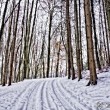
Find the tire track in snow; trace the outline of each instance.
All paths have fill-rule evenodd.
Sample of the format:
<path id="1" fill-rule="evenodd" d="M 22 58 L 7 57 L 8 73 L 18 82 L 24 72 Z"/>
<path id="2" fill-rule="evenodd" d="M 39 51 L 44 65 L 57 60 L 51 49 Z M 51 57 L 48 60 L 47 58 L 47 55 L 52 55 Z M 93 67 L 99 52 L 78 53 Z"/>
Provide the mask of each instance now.
<path id="1" fill-rule="evenodd" d="M 50 86 L 53 80 L 50 80 L 50 82 L 49 80 L 47 84 L 46 87 L 47 85 L 46 90 L 46 96 L 49 107 L 50 110 L 58 110 L 58 108 L 56 104 L 55 104 L 53 99 L 50 93 L 50 91 L 49 84 Z"/>
<path id="2" fill-rule="evenodd" d="M 44 106 L 43 102 L 44 104 L 43 99 L 43 89 L 45 85 L 45 80 L 40 86 L 36 94 L 36 100 L 37 98 L 36 103 L 36 110 L 43 110 L 43 104 Z"/>
<path id="3" fill-rule="evenodd" d="M 32 110 L 32 108 L 30 108 L 29 107 L 30 104 L 34 104 L 29 100 L 33 100 L 35 93 L 34 92 L 39 88 L 40 84 L 41 83 L 43 82 L 34 82 L 35 84 L 32 88 L 31 87 L 29 91 L 27 91 L 27 93 L 23 95 L 22 93 L 22 100 L 24 100 L 24 102 L 22 102 L 22 107 L 21 105 L 20 109 L 17 110 L 29 110 L 27 109 Z M 17 102 L 17 104 L 18 104 L 18 103 Z M 34 109 L 33 107 L 34 110 L 36 109 Z"/>
<path id="4" fill-rule="evenodd" d="M 0 98 L 4 96 L 4 95 L 8 95 L 8 94 L 16 92 L 17 91 L 11 90 L 7 91 L 3 93 L 0 93 Z M 29 86 L 32 82 L 27 85 L 24 86 L 26 86 L 25 89 Z"/>
<path id="5" fill-rule="evenodd" d="M 58 89 L 55 84 L 56 80 L 55 79 L 52 83 L 52 87 L 53 93 L 54 93 L 56 97 L 59 101 L 63 107 L 64 109 L 65 110 L 76 110 L 69 104 L 71 103 L 67 103 L 69 102 L 64 98 L 64 94 L 61 94 L 61 93 Z M 61 110 L 60 108 L 59 110 Z M 54 88 L 55 88 L 55 89 L 54 90 Z"/>
<path id="6" fill-rule="evenodd" d="M 55 103 L 53 101 L 54 107 L 52 107 L 52 101 L 51 103 L 52 99 L 51 94 L 49 94 L 50 88 L 49 87 L 49 83 L 51 85 L 53 81 L 44 81 L 40 86 L 38 91 L 36 95 L 36 100 L 37 98 L 36 105 L 36 110 L 58 110 L 55 108 L 57 108 Z M 57 109 L 60 110 L 68 110 L 66 109 Z M 56 96 L 55 99 L 56 101 Z M 57 100 L 59 100 L 58 98 Z M 52 89 L 52 86 L 51 87 Z"/>
<path id="7" fill-rule="evenodd" d="M 36 110 L 36 106 L 35 108 L 36 102 L 36 97 L 35 97 L 39 88 L 41 84 L 42 83 L 44 82 L 42 80 L 42 82 L 38 82 L 40 83 L 36 84 L 36 86 L 34 90 L 33 89 L 33 93 L 31 93 L 31 95 L 28 99 L 27 105 L 26 108 L 27 106 L 26 110 Z M 32 104 L 32 102 L 33 102 L 33 103 Z"/>
<path id="8" fill-rule="evenodd" d="M 18 98 L 19 96 L 20 98 L 20 95 L 24 93 L 28 87 L 33 83 L 31 82 L 30 81 L 28 85 L 26 85 L 26 87 L 21 91 L 19 92 L 21 93 L 16 93 L 19 91 L 16 91 L 16 90 L 9 94 L 10 93 L 6 94 L 5 94 L 2 96 L 3 98 L 2 100 L 0 96 L 0 100 L 3 104 L 3 107 L 1 103 L 0 104 L 1 107 L 5 109 L 3 110 L 10 110 L 10 109 L 16 101 Z M 4 99 L 6 96 L 7 96 L 7 99 Z M 4 105 L 4 100 L 5 102 L 6 105 Z M 16 94 L 18 95 L 15 95 Z M 9 95 L 9 96 L 8 97 L 8 95 Z M 14 97 L 14 98 L 13 99 L 13 97 Z M 4 97 L 4 96 L 5 96 L 5 97 Z"/>
<path id="9" fill-rule="evenodd" d="M 33 82 L 31 82 L 31 83 L 28 87 L 24 89 L 25 90 L 20 93 L 19 94 L 13 101 L 10 106 L 9 105 L 7 109 L 9 110 L 13 109 L 12 110 L 14 110 L 13 108 L 15 107 L 15 110 L 21 110 L 22 109 L 19 109 L 26 99 L 24 98 L 28 96 L 25 96 L 28 94 L 26 94 L 29 90 L 30 92 L 32 88 L 35 83 Z M 25 100 L 24 101 L 24 99 L 25 99 Z M 18 107 L 19 107 L 19 108 L 18 109 Z"/>
<path id="10" fill-rule="evenodd" d="M 24 104 L 23 106 L 23 110 L 33 110 L 34 109 L 35 110 L 35 108 L 32 108 L 35 107 L 35 103 L 31 103 L 34 102 L 36 100 L 35 97 L 37 91 L 39 87 L 42 82 L 38 82 L 34 85 L 36 86 L 32 88 L 34 89 L 29 93 L 27 100 Z M 33 105 L 34 106 L 32 106 L 32 105 Z"/>
<path id="11" fill-rule="evenodd" d="M 41 99 L 43 103 L 42 102 L 43 106 L 42 104 L 42 110 L 51 110 L 50 107 L 49 98 L 48 100 L 47 91 L 47 86 L 49 82 L 47 81 L 46 80 L 42 88 L 42 89 L 41 93 L 42 91 L 42 98 Z"/>
<path id="12" fill-rule="evenodd" d="M 63 83 L 59 79 L 55 79 L 53 80 L 48 80 L 32 81 L 27 84 L 23 89 L 22 87 L 22 91 L 18 92 L 16 88 L 15 92 L 17 92 L 17 94 L 12 100 L 12 101 L 7 104 L 4 109 L 0 109 L 1 110 L 93 110 L 91 109 L 85 105 L 84 105 L 78 101 L 77 97 L 75 96 L 74 91 L 71 91 L 71 89 L 65 87 Z M 15 93 L 11 96 L 15 95 Z"/>
<path id="13" fill-rule="evenodd" d="M 83 93 L 81 90 L 79 94 L 77 94 L 75 93 L 79 91 L 77 91 L 79 87 L 81 88 L 83 86 L 78 86 L 74 87 L 74 89 L 69 89 L 65 87 L 64 86 L 61 82 L 61 79 L 60 82 L 59 82 L 64 89 L 69 93 L 76 99 L 77 99 L 77 102 L 79 99 L 79 103 L 86 107 L 87 108 L 89 109 L 87 110 L 97 110 L 93 103 L 94 102 L 95 104 L 95 100 L 93 100 L 93 97 L 87 94 L 87 91 L 83 91 Z M 75 89 L 75 91 L 73 90 Z M 75 86 L 75 85 L 74 84 L 74 86 Z M 77 97 L 76 98 L 76 96 L 77 96 Z M 85 100 L 84 101 L 84 99 L 85 99 Z M 102 100 L 102 99 L 101 98 L 101 100 Z M 88 101 L 87 102 L 87 100 L 88 100 Z M 85 110 L 85 109 L 84 108 L 84 110 Z"/>
<path id="14" fill-rule="evenodd" d="M 50 81 L 45 81 L 43 86 L 42 87 L 41 94 L 42 92 L 41 97 L 42 95 L 41 99 L 42 101 L 42 105 L 41 109 L 44 110 L 57 110 L 53 108 L 53 106 L 56 107 L 54 106 L 55 104 L 52 106 L 51 107 L 52 103 L 50 100 L 50 98 L 48 94 L 49 90 L 48 92 L 48 86 Z"/>
<path id="15" fill-rule="evenodd" d="M 45 104 L 46 102 L 44 110 L 48 110 L 46 109 L 50 110 L 49 109 L 51 110 L 51 106 L 49 98 L 47 93 L 48 91 L 48 85 L 49 81 L 44 83 L 46 84 L 45 85 L 42 92 L 43 92 L 43 97 Z"/>
<path id="16" fill-rule="evenodd" d="M 52 80 L 50 84 L 49 82 L 48 90 L 49 89 L 48 93 L 51 98 L 52 101 L 50 102 L 53 102 L 55 104 L 56 108 L 52 110 L 65 110 L 65 109 L 57 96 L 53 89 L 53 84 L 54 80 Z"/>
<path id="17" fill-rule="evenodd" d="M 76 88 L 74 87 L 74 89 L 68 89 L 68 88 L 64 87 L 64 85 L 61 83 L 61 80 L 59 82 L 61 85 L 67 92 L 70 93 L 71 96 L 73 96 L 75 99 L 77 99 L 77 102 L 79 100 L 79 101 L 83 106 L 87 107 L 89 110 L 92 110 L 93 107 L 92 107 L 92 104 L 91 103 L 94 102 L 93 100 L 92 101 L 90 101 L 92 97 L 89 96 L 89 95 L 88 96 L 86 91 L 85 92 L 82 92 L 80 91 L 80 93 L 79 94 L 76 94 L 77 91 L 74 91 L 75 89 L 78 90 L 79 87 Z M 84 100 L 86 98 L 86 100 L 88 100 L 89 101 L 84 103 L 85 100 Z M 76 97 L 76 96 L 79 96 L 79 97 Z M 85 93 L 86 95 L 83 94 Z M 80 96 L 82 96 L 80 97 Z M 75 86 L 75 85 L 74 85 Z M 83 96 L 84 95 L 84 96 Z M 95 110 L 95 109 L 94 110 Z"/>
<path id="18" fill-rule="evenodd" d="M 42 105 L 41 110 L 44 110 L 44 107 L 47 107 L 45 106 L 44 97 L 44 89 L 46 82 L 47 81 L 45 81 L 40 92 L 41 92 L 41 100 L 42 104 L 41 102 Z"/>
<path id="19" fill-rule="evenodd" d="M 83 110 L 93 110 L 91 108 L 86 105 L 85 105 L 78 101 L 76 96 L 74 95 L 73 94 L 73 93 L 65 88 L 61 82 L 61 81 L 58 80 L 56 84 L 62 94 L 66 94 L 67 97 L 66 98 L 70 103 L 72 105 L 76 105 L 74 106 L 76 109 Z"/>

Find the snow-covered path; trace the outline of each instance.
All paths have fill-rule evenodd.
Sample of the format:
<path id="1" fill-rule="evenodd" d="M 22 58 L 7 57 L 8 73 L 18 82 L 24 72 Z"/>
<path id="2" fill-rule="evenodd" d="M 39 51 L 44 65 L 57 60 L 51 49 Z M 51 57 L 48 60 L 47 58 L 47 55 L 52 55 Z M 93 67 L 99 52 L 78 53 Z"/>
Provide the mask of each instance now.
<path id="1" fill-rule="evenodd" d="M 107 80 L 110 75 L 109 76 L 108 73 L 104 76 L 103 73 L 100 77 L 99 75 L 99 81 L 100 83 L 96 86 L 89 86 L 91 87 L 84 86 L 87 84 L 87 80 L 84 79 L 79 82 L 78 83 L 77 79 L 73 81 L 66 78 L 48 79 L 25 80 L 25 81 L 14 84 L 12 86 L 8 87 L 0 87 L 0 110 L 110 110 L 110 80 Z"/>

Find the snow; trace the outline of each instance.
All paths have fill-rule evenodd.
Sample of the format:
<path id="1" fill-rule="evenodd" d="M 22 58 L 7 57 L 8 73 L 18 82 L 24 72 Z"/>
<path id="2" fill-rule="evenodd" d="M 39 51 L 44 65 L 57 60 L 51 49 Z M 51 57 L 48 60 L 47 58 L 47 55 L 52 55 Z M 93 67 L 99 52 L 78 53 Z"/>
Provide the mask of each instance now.
<path id="1" fill-rule="evenodd" d="M 83 72 L 83 78 L 82 80 L 78 82 L 78 79 L 72 80 L 68 80 L 67 77 L 61 78 L 55 78 L 39 79 L 25 80 L 21 82 L 13 84 L 11 85 L 13 86 L 6 86 L 4 87 L 0 86 L 0 110 L 110 110 L 110 72 L 102 72 L 98 74 L 98 84 L 96 85 L 86 86 L 86 85 L 88 82 L 88 71 L 86 72 L 87 71 Z"/>

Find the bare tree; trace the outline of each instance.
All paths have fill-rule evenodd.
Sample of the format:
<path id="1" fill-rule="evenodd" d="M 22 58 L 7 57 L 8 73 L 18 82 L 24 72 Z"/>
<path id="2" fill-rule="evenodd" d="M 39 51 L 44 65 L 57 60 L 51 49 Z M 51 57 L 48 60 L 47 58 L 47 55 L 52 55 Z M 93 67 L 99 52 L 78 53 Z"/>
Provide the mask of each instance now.
<path id="1" fill-rule="evenodd" d="M 90 7 L 90 1 L 88 0 L 84 0 L 84 9 L 86 22 L 86 26 L 87 30 L 86 29 L 87 33 L 86 31 L 87 35 L 86 34 L 87 38 L 88 46 L 87 44 L 88 48 L 88 55 L 89 53 L 88 58 L 89 56 L 88 60 L 89 58 L 89 62 L 90 76 L 90 83 L 89 81 L 88 85 L 91 84 L 96 85 L 97 83 L 96 69 L 94 55 L 93 45 L 92 30 L 92 21 Z"/>

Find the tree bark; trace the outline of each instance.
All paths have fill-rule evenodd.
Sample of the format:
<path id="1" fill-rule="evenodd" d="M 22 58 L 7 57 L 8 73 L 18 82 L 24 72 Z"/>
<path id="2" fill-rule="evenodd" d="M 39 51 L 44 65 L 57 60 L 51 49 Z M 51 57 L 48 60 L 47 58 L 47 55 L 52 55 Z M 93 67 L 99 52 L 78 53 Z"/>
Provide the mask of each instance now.
<path id="1" fill-rule="evenodd" d="M 2 22 L 0 30 L 0 41 L 1 41 L 4 29 L 5 25 L 4 21 L 5 21 L 6 14 L 8 6 L 8 4 L 10 0 L 6 0 L 5 7 L 3 13 Z"/>
<path id="2" fill-rule="evenodd" d="M 71 38 L 71 30 L 70 21 L 69 8 L 69 0 L 66 0 L 66 23 L 67 37 L 67 54 L 68 58 L 67 56 L 68 64 L 68 79 L 70 79 L 71 78 L 71 74 L 72 74 L 72 79 L 75 79 L 75 74 L 73 64 L 73 58 L 72 51 Z"/>
<path id="3" fill-rule="evenodd" d="M 47 63 L 47 68 L 46 77 L 48 78 L 49 77 L 50 67 L 50 46 L 51 34 L 52 21 L 53 14 L 53 10 L 50 11 L 50 15 L 49 18 L 50 16 L 49 24 L 49 28 L 48 41 L 48 50 Z"/>
<path id="4" fill-rule="evenodd" d="M 10 86 L 12 81 L 13 69 L 13 64 L 15 56 L 14 57 L 15 51 L 16 40 L 17 32 L 18 22 L 20 9 L 20 2 L 18 6 L 18 7 L 16 20 L 14 32 L 14 37 L 12 41 L 11 50 L 11 56 L 10 69 L 9 81 L 8 85 Z"/>
<path id="5" fill-rule="evenodd" d="M 77 62 L 78 76 L 78 82 L 81 78 L 82 80 L 81 69 L 81 65 L 80 52 L 80 39 L 78 25 L 78 15 L 77 6 L 77 2 L 78 1 L 74 0 L 74 6 L 75 20 L 75 28 L 76 42 L 76 52 Z"/>
<path id="6" fill-rule="evenodd" d="M 87 33 L 86 31 L 87 35 L 86 34 L 87 39 L 88 45 L 87 44 L 89 51 L 88 49 L 89 58 L 89 62 L 90 76 L 90 84 L 96 85 L 97 84 L 96 69 L 94 57 L 93 43 L 92 32 L 92 21 L 90 7 L 90 0 L 84 0 L 84 12 L 85 16 L 86 22 Z M 88 84 L 89 86 L 89 83 Z"/>
<path id="7" fill-rule="evenodd" d="M 95 20 L 94 9 L 93 0 L 91 0 L 91 6 L 92 20 L 93 28 L 94 32 L 94 36 L 95 46 L 95 52 L 97 65 L 99 70 L 101 70 L 101 66 L 99 58 L 98 47 L 97 49 L 98 45 L 98 42 L 96 32 L 96 24 Z"/>

